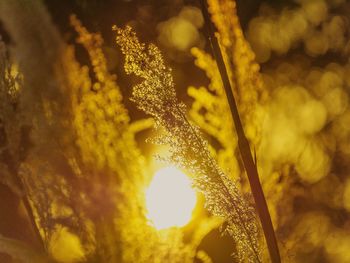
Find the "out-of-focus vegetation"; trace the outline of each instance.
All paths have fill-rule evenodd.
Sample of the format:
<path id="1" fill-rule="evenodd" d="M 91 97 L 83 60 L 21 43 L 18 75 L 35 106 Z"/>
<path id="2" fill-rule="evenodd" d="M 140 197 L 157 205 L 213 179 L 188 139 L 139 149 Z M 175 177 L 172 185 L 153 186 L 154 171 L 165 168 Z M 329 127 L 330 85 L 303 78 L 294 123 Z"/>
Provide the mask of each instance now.
<path id="1" fill-rule="evenodd" d="M 141 21 L 153 21 L 154 32 L 140 32 L 140 39 L 153 35 L 160 48 L 153 44 L 143 44 L 129 26 L 117 24 L 117 45 L 104 43 L 101 33 L 90 33 L 74 15 L 67 19 L 68 31 L 60 33 L 42 1 L 2 0 L 0 4 L 1 37 L 0 46 L 0 187 L 1 204 L 6 210 L 0 210 L 0 262 L 207 262 L 220 262 L 202 244 L 207 235 L 222 225 L 220 230 L 233 238 L 220 244 L 229 243 L 232 262 L 268 262 L 265 245 L 261 238 L 241 159 L 238 153 L 237 140 L 220 75 L 206 38 L 206 27 L 197 2 L 187 6 L 181 1 L 176 1 L 170 17 L 152 20 L 151 5 L 140 5 L 137 9 L 138 18 L 130 21 L 130 25 L 139 30 L 146 27 Z M 350 113 L 348 101 L 350 82 L 349 0 L 302 0 L 263 3 L 244 31 L 240 25 L 235 0 L 208 0 L 209 6 L 242 120 L 259 172 L 278 240 L 283 262 L 350 262 L 349 214 L 350 210 Z M 202 193 L 189 226 L 157 230 L 147 215 L 145 194 L 158 164 L 148 152 L 156 152 L 165 163 L 182 167 L 191 177 L 194 187 Z M 198 69 L 195 74 L 206 74 L 208 81 L 198 84 L 202 78 L 184 74 L 192 59 Z M 129 86 L 133 86 L 131 100 L 153 118 L 136 113 L 125 95 Z M 99 6 L 98 1 L 75 1 L 91 16 L 90 8 Z M 149 151 L 143 149 L 145 133 L 157 144 Z M 162 5 L 153 3 L 160 10 L 170 10 L 172 3 Z M 129 78 L 119 70 L 124 63 L 126 73 L 137 75 Z M 189 87 L 176 85 L 177 79 L 182 83 L 192 83 Z M 186 105 L 179 100 L 187 95 Z M 118 44 L 125 58 L 118 52 Z M 212 215 L 207 214 L 203 202 Z"/>
<path id="2" fill-rule="evenodd" d="M 23 200 L 28 218 L 32 220 L 28 225 L 36 239 L 28 248 L 13 241 L 2 240 L 1 251 L 26 262 L 38 262 L 38 258 L 43 261 L 76 262 L 192 262 L 197 253 L 196 245 L 211 227 L 204 226 L 194 234 L 192 241 L 184 244 L 182 231 L 175 229 L 159 232 L 147 221 L 144 200 L 144 191 L 152 176 L 136 143 L 135 134 L 153 125 L 153 120 L 147 119 L 132 122 L 122 101 L 122 95 L 115 76 L 109 73 L 106 60 L 101 48 L 103 41 L 101 35 L 89 33 L 73 15 L 71 23 L 78 36 L 77 43 L 84 47 L 90 59 L 91 68 L 79 64 L 75 57 L 73 46 L 65 44 L 50 20 L 46 11 L 40 2 L 9 1 L 1 3 L 1 15 L 5 28 L 16 43 L 11 58 L 2 42 L 2 58 L 1 113 L 3 146 L 1 164 L 2 168 L 2 182 L 8 186 Z M 17 61 L 21 74 L 17 72 L 10 59 Z M 42 254 L 47 253 L 47 260 Z"/>
<path id="3" fill-rule="evenodd" d="M 348 104 L 349 88 L 348 74 L 349 68 L 349 31 L 346 25 L 350 19 L 341 9 L 349 9 L 348 1 L 298 1 L 295 7 L 284 8 L 263 4 L 257 17 L 250 21 L 246 35 L 254 53 L 248 51 L 242 34 L 235 25 L 236 30 L 227 30 L 229 24 L 236 22 L 234 18 L 224 20 L 230 15 L 213 17 L 219 31 L 223 51 L 234 52 L 225 56 L 233 86 L 243 78 L 246 82 L 235 87 L 236 94 L 247 134 L 253 146 L 252 151 L 256 152 L 258 166 L 284 260 L 288 262 L 347 262 L 349 255 L 346 251 L 350 246 L 349 240 L 345 238 L 349 222 L 347 191 L 348 177 L 348 158 L 349 132 L 347 119 L 349 108 Z M 234 161 L 227 158 L 237 149 L 230 127 L 231 120 L 227 117 L 228 108 L 214 60 L 209 55 L 196 48 L 191 51 L 196 56 L 196 64 L 204 70 L 211 81 L 208 87 L 188 88 L 188 94 L 194 99 L 190 113 L 193 119 L 207 134 L 215 138 L 212 144 L 213 152 L 223 167 L 230 171 L 233 177 L 239 175 L 241 170 L 240 160 Z M 250 64 L 248 74 L 244 67 L 255 57 L 262 65 L 262 74 L 254 74 L 255 64 Z M 230 9 L 223 4 L 219 6 L 212 2 L 212 7 L 214 14 L 222 8 L 223 12 Z"/>

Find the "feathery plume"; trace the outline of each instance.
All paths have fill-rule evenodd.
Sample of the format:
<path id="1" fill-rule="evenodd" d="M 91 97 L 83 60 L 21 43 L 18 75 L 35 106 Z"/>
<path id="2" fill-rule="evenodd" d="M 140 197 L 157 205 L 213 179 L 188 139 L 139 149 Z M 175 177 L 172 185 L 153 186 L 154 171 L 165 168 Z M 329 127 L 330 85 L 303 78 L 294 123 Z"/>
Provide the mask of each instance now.
<path id="1" fill-rule="evenodd" d="M 258 231 L 254 210 L 242 196 L 235 183 L 230 180 L 221 170 L 210 154 L 207 143 L 201 136 L 199 129 L 188 121 L 186 114 L 186 106 L 177 99 L 175 87 L 170 68 L 166 66 L 160 50 L 153 44 L 146 45 L 140 42 L 132 28 L 128 26 L 124 29 L 113 27 L 117 32 L 116 41 L 125 56 L 125 70 L 127 74 L 134 74 L 144 80 L 134 87 L 132 99 L 140 109 L 151 115 L 155 120 L 158 129 L 163 127 L 164 135 L 158 140 L 171 146 L 171 161 L 187 169 L 194 175 L 193 180 L 194 186 L 203 193 L 206 198 L 206 207 L 215 215 L 224 218 L 227 222 L 226 229 L 237 242 L 237 258 L 242 261 L 247 260 L 251 262 L 260 262 L 260 253 L 257 239 Z"/>

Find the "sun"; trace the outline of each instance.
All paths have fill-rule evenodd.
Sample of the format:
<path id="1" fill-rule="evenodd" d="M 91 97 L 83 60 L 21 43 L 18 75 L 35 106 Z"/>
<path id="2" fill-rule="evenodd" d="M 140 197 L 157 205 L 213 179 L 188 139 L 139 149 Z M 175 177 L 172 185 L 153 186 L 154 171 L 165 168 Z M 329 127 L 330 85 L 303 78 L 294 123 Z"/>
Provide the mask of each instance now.
<path id="1" fill-rule="evenodd" d="M 183 173 L 175 167 L 167 167 L 161 169 L 156 172 L 150 185 L 146 192 L 146 204 L 148 213 L 147 216 L 148 218 L 158 230 L 174 227 L 181 227 L 187 224 L 190 220 L 197 200 L 195 191 L 192 189 L 190 179 Z"/>

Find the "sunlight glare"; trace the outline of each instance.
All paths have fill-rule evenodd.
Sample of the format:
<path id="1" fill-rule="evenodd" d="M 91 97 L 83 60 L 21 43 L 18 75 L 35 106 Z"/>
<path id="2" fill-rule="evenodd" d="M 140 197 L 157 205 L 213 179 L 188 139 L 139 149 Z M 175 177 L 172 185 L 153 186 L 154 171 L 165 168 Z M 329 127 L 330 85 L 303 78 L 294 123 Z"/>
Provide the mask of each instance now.
<path id="1" fill-rule="evenodd" d="M 190 179 L 183 173 L 175 167 L 167 167 L 161 169 L 155 173 L 154 177 L 149 187 L 146 192 L 146 203 L 148 212 L 147 216 L 158 230 L 173 227 L 181 227 L 185 225 L 190 221 L 196 202 L 196 193 L 191 187 Z"/>

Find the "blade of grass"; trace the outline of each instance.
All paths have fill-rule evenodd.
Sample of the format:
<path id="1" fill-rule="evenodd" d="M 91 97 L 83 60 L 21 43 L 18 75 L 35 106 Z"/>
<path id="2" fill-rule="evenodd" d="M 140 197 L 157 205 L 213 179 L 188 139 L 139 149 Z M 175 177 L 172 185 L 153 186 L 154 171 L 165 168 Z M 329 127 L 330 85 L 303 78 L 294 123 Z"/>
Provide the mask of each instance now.
<path id="1" fill-rule="evenodd" d="M 245 135 L 235 99 L 232 90 L 225 64 L 223 58 L 217 38 L 215 36 L 215 30 L 208 11 L 208 6 L 206 0 L 200 0 L 201 2 L 202 11 L 207 29 L 209 41 L 220 73 L 227 98 L 236 130 L 238 139 L 238 144 L 241 157 L 246 171 L 256 207 L 261 223 L 272 263 L 280 263 L 281 261 L 277 241 L 273 227 L 267 204 L 260 182 L 257 169 L 251 153 L 249 143 L 247 138 Z M 235 84 L 238 85 L 237 81 Z"/>

